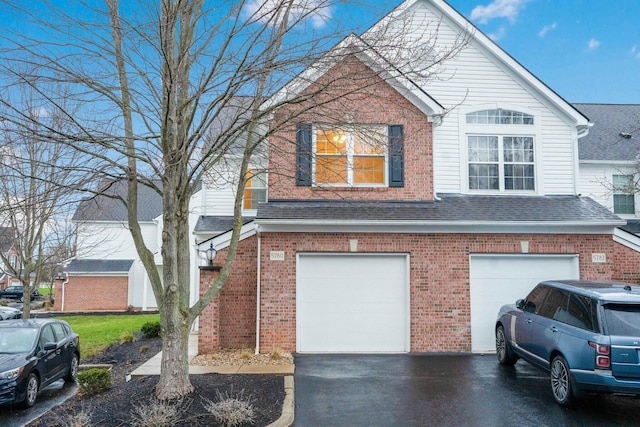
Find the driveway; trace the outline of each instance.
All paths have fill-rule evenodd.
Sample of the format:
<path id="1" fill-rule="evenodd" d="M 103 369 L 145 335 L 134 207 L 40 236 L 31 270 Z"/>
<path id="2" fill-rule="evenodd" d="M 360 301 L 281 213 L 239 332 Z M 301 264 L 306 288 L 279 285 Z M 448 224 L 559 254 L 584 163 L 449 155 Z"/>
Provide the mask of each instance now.
<path id="1" fill-rule="evenodd" d="M 640 398 L 625 396 L 595 396 L 587 398 L 574 408 L 565 409 L 555 403 L 549 389 L 548 375 L 521 360 L 512 368 L 499 366 L 494 355 L 295 355 L 295 423 L 296 427 L 335 426 L 549 426 L 565 425 L 586 426 L 637 426 L 640 412 Z"/>
<path id="2" fill-rule="evenodd" d="M 45 413 L 74 395 L 77 391 L 78 387 L 76 383 L 65 383 L 64 380 L 58 380 L 42 390 L 38 396 L 36 404 L 32 407 L 27 409 L 10 405 L 0 406 L 0 426 L 5 427 L 21 427 L 38 418 Z"/>

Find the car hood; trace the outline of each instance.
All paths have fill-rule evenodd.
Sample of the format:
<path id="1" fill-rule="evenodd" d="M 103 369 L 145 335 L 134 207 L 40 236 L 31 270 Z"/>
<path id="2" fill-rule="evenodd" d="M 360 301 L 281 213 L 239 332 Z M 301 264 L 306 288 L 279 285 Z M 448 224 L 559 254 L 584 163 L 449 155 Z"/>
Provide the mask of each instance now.
<path id="1" fill-rule="evenodd" d="M 0 353 L 0 372 L 5 372 L 19 367 L 25 365 L 27 361 L 26 357 L 26 353 L 20 353 L 6 354 Z"/>

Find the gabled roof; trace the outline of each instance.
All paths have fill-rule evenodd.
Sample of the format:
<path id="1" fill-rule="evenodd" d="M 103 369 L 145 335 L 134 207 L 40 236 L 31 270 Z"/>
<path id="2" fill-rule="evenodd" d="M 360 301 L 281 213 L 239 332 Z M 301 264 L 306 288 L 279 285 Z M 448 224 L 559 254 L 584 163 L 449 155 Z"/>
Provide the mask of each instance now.
<path id="1" fill-rule="evenodd" d="M 493 232 L 574 233 L 578 229 L 587 232 L 590 227 L 595 232 L 611 232 L 613 227 L 625 224 L 619 217 L 589 198 L 573 196 L 515 196 L 501 195 L 493 196 L 441 194 L 439 200 L 415 202 L 409 201 L 292 200 L 272 200 L 259 206 L 256 222 L 263 230 L 268 231 L 270 226 L 282 226 L 303 231 L 303 227 L 332 227 L 336 229 L 354 230 L 358 227 L 371 227 L 369 231 L 374 231 L 374 227 L 396 227 L 399 231 L 412 232 L 425 232 L 429 230 L 440 232 Z"/>
<path id="2" fill-rule="evenodd" d="M 640 104 L 599 104 L 577 103 L 573 105 L 584 113 L 594 124 L 588 135 L 579 140 L 579 160 L 584 161 L 591 161 L 638 162 L 640 153 Z"/>
<path id="3" fill-rule="evenodd" d="M 354 34 L 350 34 L 325 54 L 317 61 L 298 75 L 267 100 L 264 105 L 267 108 L 277 105 L 291 99 L 302 92 L 314 82 L 321 77 L 344 58 L 349 55 L 354 55 L 367 66 L 382 77 L 384 81 L 390 85 L 406 98 L 415 106 L 428 116 L 430 120 L 435 116 L 443 114 L 445 109 L 422 88 L 401 72 L 385 58 L 372 48 L 361 38 Z"/>
<path id="4" fill-rule="evenodd" d="M 134 260 L 114 260 L 92 259 L 84 259 L 82 260 L 76 259 L 71 261 L 67 267 L 68 273 L 73 274 L 107 273 L 115 274 L 119 273 L 120 274 L 128 273 L 133 264 Z"/>
<path id="5" fill-rule="evenodd" d="M 112 196 L 120 197 L 126 201 L 128 193 L 127 182 L 124 180 L 107 183 L 103 183 L 101 191 L 104 195 L 100 194 L 89 198 L 83 199 L 80 203 L 72 219 L 76 221 L 127 221 L 127 208 L 121 200 Z M 150 187 L 141 184 L 139 185 L 138 204 L 138 221 L 151 221 L 162 214 L 162 198 L 160 194 Z"/>
<path id="6" fill-rule="evenodd" d="M 362 36 L 365 40 L 368 32 L 375 34 L 377 27 L 387 25 L 389 21 L 399 18 L 417 3 L 428 3 L 433 11 L 442 15 L 448 23 L 453 24 L 460 32 L 470 28 L 474 29 L 474 42 L 484 51 L 507 69 L 511 70 L 521 83 L 527 86 L 541 98 L 547 100 L 550 104 L 555 106 L 558 111 L 562 112 L 578 126 L 582 132 L 587 131 L 589 127 L 589 121 L 584 115 L 533 74 L 455 9 L 443 0 L 406 0 L 390 12 Z"/>

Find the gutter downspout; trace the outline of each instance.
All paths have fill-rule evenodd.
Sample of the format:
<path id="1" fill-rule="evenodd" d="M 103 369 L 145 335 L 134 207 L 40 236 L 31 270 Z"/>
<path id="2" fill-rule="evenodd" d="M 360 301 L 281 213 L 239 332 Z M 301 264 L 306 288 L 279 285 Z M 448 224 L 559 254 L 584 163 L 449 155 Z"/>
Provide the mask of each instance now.
<path id="1" fill-rule="evenodd" d="M 65 272 L 66 278 L 62 283 L 61 287 L 62 289 L 61 307 L 61 311 L 64 312 L 65 298 L 65 286 L 69 281 L 69 277 L 68 272 Z"/>
<path id="2" fill-rule="evenodd" d="M 257 282 L 256 287 L 257 291 L 256 306 L 256 339 L 255 354 L 260 354 L 260 331 L 261 323 L 260 325 L 261 309 L 261 236 L 260 232 L 259 225 L 255 225 L 256 232 L 258 241 L 257 242 Z"/>

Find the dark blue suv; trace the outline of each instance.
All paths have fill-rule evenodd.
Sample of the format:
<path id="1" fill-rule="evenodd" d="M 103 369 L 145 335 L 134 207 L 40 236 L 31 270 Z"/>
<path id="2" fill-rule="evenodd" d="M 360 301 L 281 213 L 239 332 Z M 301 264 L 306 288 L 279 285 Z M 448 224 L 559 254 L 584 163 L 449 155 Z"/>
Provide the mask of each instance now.
<path id="1" fill-rule="evenodd" d="M 640 394 L 640 286 L 617 282 L 567 281 L 543 281 L 535 287 L 525 299 L 517 301 L 515 305 L 505 305 L 500 309 L 495 327 L 497 360 L 504 365 L 512 365 L 520 358 L 551 373 L 551 389 L 555 400 L 560 404 L 566 406 L 585 393 L 615 393 Z"/>

